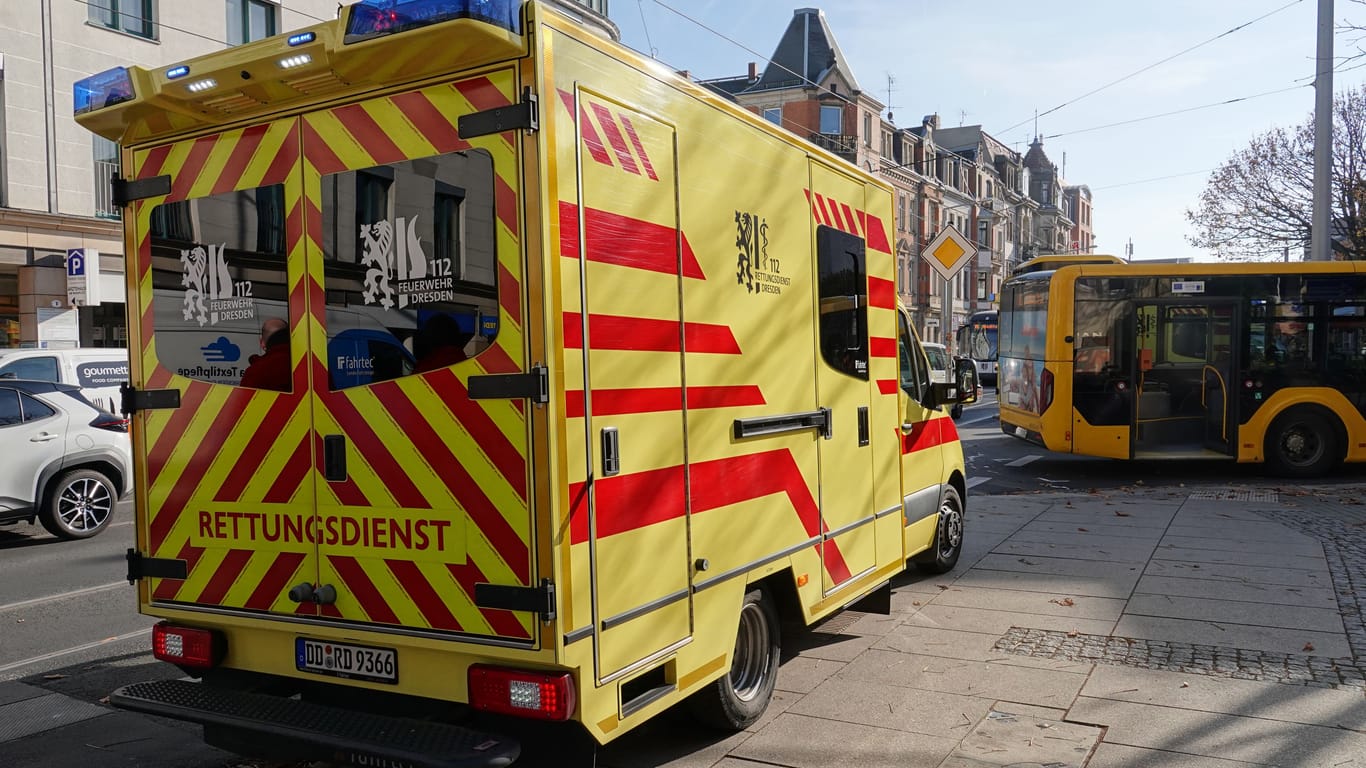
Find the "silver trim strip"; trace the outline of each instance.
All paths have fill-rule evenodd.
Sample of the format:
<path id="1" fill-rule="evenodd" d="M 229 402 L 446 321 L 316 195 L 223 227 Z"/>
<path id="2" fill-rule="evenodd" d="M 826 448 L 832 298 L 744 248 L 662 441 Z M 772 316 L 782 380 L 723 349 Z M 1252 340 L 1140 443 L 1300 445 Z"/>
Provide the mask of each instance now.
<path id="1" fill-rule="evenodd" d="M 623 677 L 629 676 L 647 667 L 654 665 L 657 661 L 674 653 L 681 648 L 693 642 L 690 635 L 626 667 L 603 678 L 599 684 L 605 685 Z"/>
<path id="2" fill-rule="evenodd" d="M 814 536 L 805 541 L 764 557 L 721 573 L 702 581 L 695 582 L 692 588 L 693 593 L 697 593 L 779 559 L 789 556 L 805 548 L 819 544 L 823 539 L 819 536 Z"/>
<path id="3" fill-rule="evenodd" d="M 687 598 L 690 593 L 688 589 L 684 588 L 616 615 L 605 618 L 601 621 L 601 629 L 605 631 L 666 606 Z"/>
<path id="4" fill-rule="evenodd" d="M 595 629 L 591 624 L 566 633 L 564 636 L 564 644 L 569 645 L 583 639 L 591 637 L 595 635 Z"/>
<path id="5" fill-rule="evenodd" d="M 850 531 L 863 526 L 876 520 L 879 515 L 871 515 L 835 529 L 824 533 L 822 537 L 822 541 L 828 541 Z"/>

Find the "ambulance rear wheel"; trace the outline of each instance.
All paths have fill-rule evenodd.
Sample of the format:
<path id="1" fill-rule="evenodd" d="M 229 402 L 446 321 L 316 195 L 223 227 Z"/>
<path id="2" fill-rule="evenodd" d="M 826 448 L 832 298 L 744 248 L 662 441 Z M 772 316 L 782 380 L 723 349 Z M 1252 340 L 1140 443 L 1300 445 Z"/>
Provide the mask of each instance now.
<path id="1" fill-rule="evenodd" d="M 740 731 L 755 723 L 766 709 L 772 697 L 776 682 L 780 657 L 780 624 L 772 597 L 760 587 L 746 593 L 741 609 L 735 648 L 730 672 L 687 699 L 694 716 L 706 725 L 725 730 Z"/>
<path id="2" fill-rule="evenodd" d="M 77 469 L 60 474 L 47 489 L 39 516 L 42 526 L 50 533 L 62 539 L 81 539 L 93 536 L 106 528 L 112 517 L 116 500 L 116 491 L 111 481 L 100 472 L 90 469 Z"/>
<path id="3" fill-rule="evenodd" d="M 939 509 L 934 543 L 931 549 L 916 557 L 914 563 L 921 572 L 931 574 L 942 574 L 951 571 L 956 565 L 960 556 L 964 538 L 964 507 L 958 491 L 951 485 L 947 485 L 942 494 Z"/>

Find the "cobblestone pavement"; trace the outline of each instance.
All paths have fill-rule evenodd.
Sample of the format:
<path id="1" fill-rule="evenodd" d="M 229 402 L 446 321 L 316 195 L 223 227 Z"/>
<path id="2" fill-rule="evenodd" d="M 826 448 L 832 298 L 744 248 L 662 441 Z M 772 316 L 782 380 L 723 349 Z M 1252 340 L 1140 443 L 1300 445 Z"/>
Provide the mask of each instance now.
<path id="1" fill-rule="evenodd" d="M 1366 666 L 1351 658 L 1337 658 L 1230 648 L 1218 646 L 1012 627 L 994 644 L 994 650 L 1037 658 L 1108 664 L 1238 679 L 1328 688 L 1366 690 Z"/>
<path id="2" fill-rule="evenodd" d="M 1237 498 L 1195 493 L 1192 497 L 1264 503 L 1280 499 L 1282 509 L 1254 509 L 1259 515 L 1315 538 L 1323 547 L 1352 657 L 1332 658 L 1302 654 L 1290 654 L 1207 645 L 1012 627 L 994 646 L 995 650 L 1032 657 L 1097 663 L 1316 687 L 1366 690 L 1366 504 L 1356 497 L 1347 498 L 1337 491 L 1283 491 L 1264 494 L 1266 498 Z M 1361 509 L 1344 509 L 1343 504 Z"/>

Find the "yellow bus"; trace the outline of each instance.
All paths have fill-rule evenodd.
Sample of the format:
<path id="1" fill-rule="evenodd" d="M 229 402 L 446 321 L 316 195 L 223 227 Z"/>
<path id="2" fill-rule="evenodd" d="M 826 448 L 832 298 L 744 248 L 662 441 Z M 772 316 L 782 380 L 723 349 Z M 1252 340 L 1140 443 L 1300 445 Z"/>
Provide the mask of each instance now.
<path id="1" fill-rule="evenodd" d="M 1125 263 L 1123 259 L 1115 256 L 1098 254 L 1044 254 L 1025 261 L 1016 268 L 1012 274 L 1016 275 L 1039 271 L 1052 270 L 1071 264 L 1120 264 Z"/>
<path id="2" fill-rule="evenodd" d="M 1219 458 L 1267 465 L 1278 474 L 1301 477 L 1321 476 L 1341 462 L 1366 461 L 1366 277 L 1360 264 L 1350 262 L 1161 264 L 1073 263 L 1014 275 L 1003 288 L 1000 315 L 1000 416 L 1002 431 L 1054 451 L 1124 459 L 1163 458 Z"/>

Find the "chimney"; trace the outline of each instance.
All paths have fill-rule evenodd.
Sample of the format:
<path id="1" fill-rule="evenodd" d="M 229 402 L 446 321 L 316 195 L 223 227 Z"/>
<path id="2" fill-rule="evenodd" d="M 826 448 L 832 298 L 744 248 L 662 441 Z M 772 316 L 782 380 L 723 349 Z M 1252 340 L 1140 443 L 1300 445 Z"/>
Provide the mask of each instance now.
<path id="1" fill-rule="evenodd" d="M 936 129 L 940 128 L 940 117 L 936 112 L 935 114 L 927 115 L 922 119 L 922 125 L 928 126 L 929 128 Z"/>
<path id="2" fill-rule="evenodd" d="M 750 62 L 748 65 L 748 79 L 751 83 L 758 79 L 758 73 L 757 62 Z"/>

